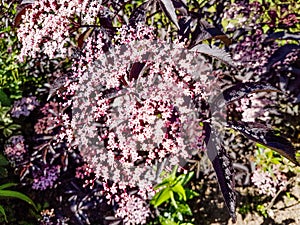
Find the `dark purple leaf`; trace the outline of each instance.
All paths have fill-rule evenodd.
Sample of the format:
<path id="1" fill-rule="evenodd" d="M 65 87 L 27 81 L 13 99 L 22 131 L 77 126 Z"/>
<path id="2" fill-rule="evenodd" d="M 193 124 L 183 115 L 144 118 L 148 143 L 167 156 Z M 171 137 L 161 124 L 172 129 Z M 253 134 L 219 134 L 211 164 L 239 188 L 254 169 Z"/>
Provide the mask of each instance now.
<path id="1" fill-rule="evenodd" d="M 133 64 L 129 73 L 129 81 L 132 81 L 133 79 L 137 79 L 143 70 L 145 66 L 145 63 L 136 62 L 134 63 Z"/>
<path id="2" fill-rule="evenodd" d="M 275 135 L 274 131 L 270 130 L 269 128 L 262 124 L 255 123 L 235 122 L 232 121 L 228 123 L 230 127 L 240 132 L 250 139 L 267 147 L 277 152 L 285 157 L 292 162 L 297 165 L 300 165 L 296 158 L 296 151 L 293 145 L 285 138 L 281 136 Z"/>
<path id="3" fill-rule="evenodd" d="M 231 42 L 231 40 L 219 29 L 215 27 L 207 27 L 206 30 L 210 35 L 216 39 L 218 39 L 222 40 L 225 44 L 225 45 L 229 45 Z"/>
<path id="4" fill-rule="evenodd" d="M 134 10 L 131 15 L 129 20 L 129 24 L 133 26 L 134 25 L 139 22 L 144 22 L 142 23 L 146 22 L 146 17 L 147 7 L 149 6 L 150 2 L 151 1 L 146 1 L 148 2 L 145 2 L 135 9 Z"/>
<path id="5" fill-rule="evenodd" d="M 122 219 L 111 216 L 106 216 L 105 219 L 106 221 L 110 221 L 109 224 L 110 225 L 117 225 L 122 224 Z"/>
<path id="6" fill-rule="evenodd" d="M 277 32 L 269 34 L 264 41 L 265 43 L 274 41 L 278 39 L 285 40 L 300 40 L 300 33 L 288 33 L 284 31 L 279 31 L 281 32 Z"/>
<path id="7" fill-rule="evenodd" d="M 175 12 L 175 8 L 172 2 L 172 0 L 160 0 L 162 8 L 165 13 L 170 20 L 175 24 L 178 29 L 180 29 L 178 22 L 177 16 Z"/>
<path id="8" fill-rule="evenodd" d="M 48 101 L 59 89 L 59 91 L 63 91 L 67 89 L 71 81 L 74 81 L 67 76 L 69 75 L 63 75 L 55 79 L 52 85 L 46 85 L 50 88 L 49 93 L 47 100 Z"/>
<path id="9" fill-rule="evenodd" d="M 282 84 L 285 80 L 285 84 L 281 86 L 289 92 L 291 96 L 295 97 L 296 96 L 300 93 L 300 70 L 299 68 L 291 67 L 290 66 L 289 71 L 292 75 L 293 76 L 282 77 L 281 80 Z"/>
<path id="10" fill-rule="evenodd" d="M 190 33 L 191 33 L 191 28 L 193 20 L 192 19 L 190 16 L 183 16 L 179 19 L 178 23 L 179 23 L 180 30 L 179 28 L 178 34 L 181 38 L 182 41 L 187 38 L 188 38 Z"/>
<path id="11" fill-rule="evenodd" d="M 213 166 L 216 173 L 221 190 L 227 207 L 234 223 L 236 222 L 235 207 L 236 209 L 236 196 L 234 188 L 235 188 L 234 179 L 234 172 L 231 160 L 227 154 L 222 146 L 221 147 L 216 158 L 212 161 Z"/>
<path id="12" fill-rule="evenodd" d="M 286 44 L 286 45 L 279 47 L 271 56 L 268 60 L 268 61 L 265 66 L 267 67 L 267 70 L 269 70 L 276 62 L 283 61 L 289 53 L 298 49 L 300 49 L 300 46 L 295 44 Z"/>
<path id="13" fill-rule="evenodd" d="M 22 18 L 23 15 L 25 15 L 26 11 L 31 8 L 32 8 L 32 4 L 34 3 L 24 3 L 23 5 L 23 3 L 19 5 L 17 11 L 17 12 L 14 19 L 14 26 L 17 27 L 20 25 Z"/>
<path id="14" fill-rule="evenodd" d="M 234 176 L 234 172 L 231 159 L 226 153 L 224 148 L 220 142 L 219 136 L 213 129 L 205 127 L 210 131 L 209 136 L 205 141 L 207 146 L 207 153 L 210 160 L 216 173 L 219 185 L 226 205 L 229 211 L 229 213 L 234 223 L 236 222 L 236 217 L 235 213 L 236 205 L 236 197 L 234 187 L 235 189 Z"/>
<path id="15" fill-rule="evenodd" d="M 181 15 L 186 16 L 188 15 L 188 8 L 185 3 L 181 0 L 173 0 L 173 4 L 176 10 L 178 10 Z"/>
<path id="16" fill-rule="evenodd" d="M 113 23 L 111 15 L 110 17 L 111 12 L 109 8 L 104 6 L 103 5 L 102 11 L 103 9 L 102 14 L 99 15 L 100 23 L 103 28 L 112 29 L 113 29 Z"/>
<path id="17" fill-rule="evenodd" d="M 88 29 L 84 31 L 84 32 L 80 34 L 77 40 L 77 46 L 80 48 L 82 48 L 84 44 L 84 41 L 90 36 L 94 29 L 95 28 L 88 28 Z"/>
<path id="18" fill-rule="evenodd" d="M 237 40 L 238 39 L 242 36 L 246 34 L 247 34 L 247 33 L 246 29 L 242 28 L 240 28 L 236 30 L 233 34 L 232 39 Z"/>
<path id="19" fill-rule="evenodd" d="M 224 44 L 228 46 L 229 45 L 231 44 L 231 41 L 222 31 L 208 23 L 208 22 L 198 19 L 197 20 L 197 25 L 195 30 L 192 34 L 191 42 L 189 48 L 191 48 L 195 46 L 201 42 L 201 41 L 211 39 L 218 39 L 224 42 Z"/>
<path id="20" fill-rule="evenodd" d="M 196 19 L 196 22 L 193 22 L 197 25 L 196 26 L 194 30 L 191 34 L 191 40 L 189 48 L 191 48 L 195 46 L 200 43 L 200 42 L 204 40 L 211 39 L 212 37 L 205 29 L 201 23 L 199 23 Z"/>
<path id="21" fill-rule="evenodd" d="M 214 58 L 216 58 L 221 61 L 225 63 L 234 67 L 235 67 L 235 64 L 231 58 L 230 54 L 226 52 L 226 51 L 215 46 L 210 47 L 209 45 L 203 44 L 199 44 L 201 45 L 197 45 L 190 50 L 193 51 L 194 51 L 208 55 Z"/>
<path id="22" fill-rule="evenodd" d="M 273 21 L 275 21 L 278 16 L 276 11 L 274 10 L 270 10 L 269 9 L 268 14 L 272 20 Z"/>
<path id="23" fill-rule="evenodd" d="M 280 91 L 269 84 L 265 83 L 249 82 L 245 82 L 247 83 L 240 83 L 233 86 L 227 89 L 223 92 L 223 97 L 227 103 L 240 99 L 245 96 L 252 93 L 263 92 L 272 92 L 270 91 L 280 92 Z"/>

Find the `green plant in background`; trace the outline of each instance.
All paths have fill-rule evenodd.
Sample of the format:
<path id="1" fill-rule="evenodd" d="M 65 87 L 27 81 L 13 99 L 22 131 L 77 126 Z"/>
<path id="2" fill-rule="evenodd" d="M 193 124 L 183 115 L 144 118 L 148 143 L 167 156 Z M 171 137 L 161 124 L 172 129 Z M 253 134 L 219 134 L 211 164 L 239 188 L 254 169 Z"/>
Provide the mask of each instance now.
<path id="1" fill-rule="evenodd" d="M 1 101 L 0 102 L 0 135 L 2 135 L 3 134 L 6 138 L 10 136 L 13 132 L 20 128 L 20 125 L 16 124 L 14 124 L 12 119 L 10 116 L 9 112 L 11 108 L 7 106 L 2 106 Z"/>
<path id="2" fill-rule="evenodd" d="M 33 74 L 25 69 L 33 67 L 40 68 L 41 63 L 44 65 L 45 58 L 34 60 L 27 63 L 29 66 L 16 62 L 18 49 L 13 27 L 6 25 L 4 29 L 1 28 L 3 23 L 1 15 L 0 16 L 0 74 L 0 101 L 1 105 L 0 110 L 0 161 L 1 159 L 1 148 L 5 142 L 3 141 L 18 131 L 18 127 L 13 126 L 13 121 L 8 114 L 9 110 L 13 101 L 29 94 L 29 93 L 34 95 L 35 89 L 41 86 L 41 77 L 46 74 L 43 69 L 37 73 Z M 156 220 L 153 224 L 174 224 L 189 225 L 193 224 L 192 213 L 187 201 L 198 195 L 197 193 L 185 187 L 193 175 L 192 173 L 180 175 L 176 176 L 177 168 L 174 168 L 173 172 L 160 183 L 156 188 L 158 192 L 151 201 L 151 203 L 155 209 Z M 223 0 L 219 2 L 220 5 L 214 5 L 207 7 L 207 3 L 216 1 L 200 0 L 194 0 L 198 2 L 199 4 L 192 7 L 193 4 L 191 4 L 190 10 L 195 12 L 184 15 L 180 15 L 179 19 L 181 23 L 180 30 L 188 31 L 186 34 L 187 37 L 192 38 L 196 42 L 203 37 L 203 33 L 207 27 L 204 30 L 205 24 L 200 23 L 200 18 L 205 20 L 214 25 L 220 25 L 221 16 L 219 15 L 220 11 L 218 6 L 222 6 L 222 11 L 225 11 L 222 5 Z M 167 1 L 162 0 L 158 1 L 148 1 L 155 3 L 154 10 L 143 9 L 135 10 L 139 16 L 141 11 L 147 15 L 147 24 L 152 24 L 159 30 L 165 31 L 165 33 L 169 33 L 174 29 L 177 22 L 177 19 L 175 14 L 180 14 L 180 10 L 186 11 L 184 7 L 178 7 L 180 1 Z M 32 171 L 37 171 L 37 167 L 46 173 L 43 167 L 39 164 L 45 164 L 53 165 L 60 161 L 63 165 L 68 163 L 69 161 L 71 166 L 78 163 L 72 163 L 75 158 L 70 157 L 76 155 L 67 153 L 60 158 L 67 160 L 58 160 L 57 156 L 54 161 L 50 151 L 52 148 L 49 144 L 49 153 L 46 148 L 41 151 L 37 150 L 38 156 L 34 157 L 29 156 L 35 160 L 30 161 L 30 168 L 33 168 Z M 257 161 L 256 165 L 259 166 L 263 165 L 262 172 L 267 171 L 272 173 L 273 165 L 280 165 L 283 159 L 269 149 L 261 148 L 261 152 L 257 154 L 260 161 Z M 143 1 L 132 1 L 133 3 L 125 7 L 125 13 L 128 17 L 121 18 L 122 12 L 120 13 L 114 8 L 121 8 L 118 1 L 117 7 L 113 7 L 114 3 L 112 0 L 110 8 L 115 16 L 112 17 L 113 22 L 112 25 L 106 26 L 105 28 L 113 33 L 113 28 L 119 27 L 123 24 L 122 20 L 127 21 L 132 14 L 130 12 L 137 8 L 134 4 L 140 5 Z M 90 219 L 94 217 L 88 205 L 94 205 L 89 203 L 85 205 L 81 202 L 77 206 L 77 201 L 71 202 L 73 203 L 67 202 L 71 210 L 76 209 L 74 213 L 77 218 L 78 216 L 78 223 L 82 224 L 89 219 L 82 216 L 84 209 L 88 212 Z M 5 216 L 1 218 L 0 223 L 8 219 L 13 225 L 14 223 L 11 219 L 10 212 L 16 212 L 16 205 L 8 208 L 5 204 L 2 208 L 1 213 Z M 225 188 L 221 186 L 223 193 L 229 189 L 227 187 L 230 182 L 225 176 L 225 169 L 220 162 L 215 160 L 213 163 L 214 167 L 222 169 L 222 176 L 217 178 L 227 182 L 226 183 Z M 47 194 L 52 192 L 45 191 L 45 198 L 47 198 L 52 206 L 58 205 L 54 200 L 52 203 L 52 199 L 61 199 L 65 194 L 60 195 L 60 192 L 55 190 L 56 197 L 54 198 L 52 194 Z M 73 197 L 64 199 L 77 199 L 84 192 L 79 192 L 78 184 L 74 181 L 77 184 L 73 186 L 77 191 L 72 190 L 62 191 L 62 193 L 72 193 Z M 272 20 L 267 10 L 262 10 L 265 12 L 260 16 L 258 21 L 263 21 L 262 19 L 266 18 L 266 22 Z M 102 26 L 106 20 L 109 24 L 111 18 L 104 18 L 96 18 L 97 22 L 95 26 Z M 224 46 L 219 43 L 219 39 L 212 41 L 210 37 L 208 43 L 218 46 Z M 263 205 L 261 206 L 257 204 L 256 209 L 262 213 L 267 212 Z M 246 213 L 252 210 L 249 206 L 240 209 L 245 213 Z M 209 35 L 212 37 L 216 35 L 225 39 L 221 32 Z M 40 157 L 40 159 L 44 159 L 43 163 L 39 163 L 39 153 L 43 151 L 43 157 Z M 278 24 L 280 18 L 285 18 L 285 16 L 279 15 L 274 24 Z M 266 24 L 263 27 L 266 34 L 270 27 Z M 93 28 L 89 34 L 83 36 L 87 37 L 94 32 L 94 33 L 98 30 Z M 235 199 L 227 199 L 226 203 L 230 202 L 235 204 Z M 15 6 L 11 9 L 11 15 L 15 15 Z M 65 152 L 64 148 L 59 149 L 58 151 L 53 151 L 54 153 L 61 152 Z M 205 17 L 208 13 L 215 14 L 214 17 Z M 232 18 L 243 20 L 241 15 L 237 17 Z M 234 186 L 228 191 L 232 191 L 229 193 L 234 193 Z M 90 222 L 85 222 L 87 224 L 98 224 L 100 223 Z M 253 47 L 250 54 L 254 55 L 255 51 Z M 75 17 L 76 23 L 79 23 L 79 17 Z M 217 31 L 214 29 L 209 27 L 207 30 Z M 6 2 L 3 8 L 8 9 Z M 161 9 L 157 11 L 159 2 Z M 13 218 L 21 224 L 17 217 Z M 258 11 L 253 10 L 252 9 L 254 15 Z M 281 31 L 274 28 L 274 32 Z M 49 76 L 49 80 L 56 79 Z M 26 130 L 23 125 L 22 127 L 22 131 Z M 38 199 L 33 196 L 32 197 L 35 201 Z M 25 193 L 26 192 L 22 188 L 21 192 Z M 233 216 L 234 210 L 230 209 Z M 4 159 L 4 166 L 9 164 L 6 164 Z M 65 168 L 70 168 L 67 164 Z M 276 173 L 271 176 L 276 177 Z M 22 1 L 25 2 L 33 2 L 31 1 Z M 153 17 L 149 16 L 154 13 Z M 193 0 L 189 0 L 188 2 L 192 2 Z M 249 17 L 253 17 L 251 13 Z M 199 20 L 195 18 L 199 16 Z M 236 25 L 245 23 L 237 23 Z M 160 32 L 158 36 L 162 36 Z M 205 39 L 202 43 L 206 43 Z M 266 151 L 268 155 L 264 155 Z M 76 158 L 76 162 L 78 162 L 78 158 Z M 234 175 L 230 178 L 234 179 Z M 73 187 L 65 187 L 73 189 Z M 267 1 L 261 1 L 262 3 Z M 261 57 L 255 57 L 256 59 Z M 91 199 L 90 197 L 85 199 Z M 2 12 L 2 7 L 0 10 Z M 54 90 L 55 85 L 53 85 Z M 63 175 L 62 177 L 66 179 Z M 97 210 L 97 215 L 99 214 Z M 6 219 L 5 212 L 7 216 Z"/>
<path id="3" fill-rule="evenodd" d="M 252 180 L 257 187 L 260 194 L 266 194 L 272 197 L 270 203 L 268 198 L 263 198 L 259 201 L 255 203 L 254 209 L 261 214 L 264 218 L 272 217 L 274 214 L 272 207 L 278 197 L 280 193 L 284 193 L 289 199 L 290 197 L 288 185 L 292 183 L 294 179 L 290 177 L 292 174 L 296 175 L 299 171 L 299 167 L 295 167 L 288 161 L 277 153 L 270 149 L 260 144 L 256 144 L 257 146 L 255 161 L 256 170 L 253 175 Z"/>
<path id="4" fill-rule="evenodd" d="M 263 145 L 257 143 L 256 146 L 258 147 L 255 153 L 256 157 L 255 158 L 255 162 L 256 166 L 261 168 L 263 171 L 267 171 L 271 173 L 272 175 L 272 167 L 273 165 L 277 165 L 279 166 L 281 171 L 285 173 L 289 172 L 296 173 L 300 172 L 300 168 L 298 167 L 293 166 L 288 160 L 276 152 L 269 148 Z M 298 151 L 295 158 L 299 158 L 299 152 Z"/>
<path id="5" fill-rule="evenodd" d="M 1 18 L 0 23 L 0 83 L 0 91 L 8 94 L 10 99 L 18 99 L 22 97 L 22 85 L 26 80 L 24 74 L 19 70 L 25 65 L 19 64 L 17 58 L 18 54 L 17 45 L 17 38 L 11 26 L 3 26 L 8 23 L 7 19 Z M 10 13 L 8 14 L 13 15 L 17 12 L 16 11 L 15 7 L 9 7 L 4 3 L 4 8 L 0 10 L 7 9 L 6 13 Z M 2 95 L 1 93 L 0 98 L 2 102 Z"/>
<path id="6" fill-rule="evenodd" d="M 258 148 L 256 151 L 256 157 L 255 164 L 260 167 L 261 167 L 263 171 L 267 171 L 271 173 L 272 173 L 272 169 L 271 165 L 274 164 L 278 165 L 279 164 L 283 161 L 283 157 L 274 151 L 260 144 L 256 144 Z"/>
<path id="7" fill-rule="evenodd" d="M 269 217 L 267 210 L 267 208 L 262 204 L 258 204 L 256 207 L 256 209 L 262 216 L 266 218 Z"/>
<path id="8" fill-rule="evenodd" d="M 8 4 L 4 2 L 1 6 L 0 13 L 0 100 L 3 104 L 4 93 L 8 96 L 9 102 L 5 103 L 11 103 L 15 100 L 20 99 L 24 94 L 24 92 L 32 86 L 41 87 L 43 76 L 35 76 L 29 73 L 29 63 L 22 63 L 18 61 L 19 49 L 19 45 L 16 32 L 16 27 L 13 26 L 14 17 L 15 17 L 17 10 L 16 11 L 17 4 Z"/>
<path id="9" fill-rule="evenodd" d="M 15 183 L 7 183 L 0 186 L 0 198 L 17 198 L 24 201 L 33 206 L 36 211 L 38 211 L 37 207 L 33 201 L 27 196 L 17 191 L 9 190 L 7 190 L 7 188 L 12 187 L 18 185 Z M 8 222 L 6 216 L 4 207 L 1 204 L 0 206 L 0 215 L 4 216 L 5 221 Z"/>
<path id="10" fill-rule="evenodd" d="M 186 216 L 190 217 L 193 215 L 191 209 L 188 204 L 187 201 L 194 197 L 200 195 L 198 193 L 186 187 L 185 187 L 191 179 L 195 172 L 191 172 L 187 174 L 182 174 L 176 177 L 176 173 L 178 168 L 177 165 L 173 170 L 170 175 L 163 179 L 164 180 L 153 189 L 159 190 L 156 194 L 152 199 L 150 203 L 157 209 L 158 216 L 158 220 L 159 224 L 166 225 L 180 224 L 181 225 L 193 225 L 192 219 L 187 219 Z"/>
<path id="11" fill-rule="evenodd" d="M 7 169 L 5 167 L 9 165 L 9 162 L 1 152 L 0 153 L 0 177 L 2 177 L 0 178 L 7 177 L 8 173 Z"/>
<path id="12" fill-rule="evenodd" d="M 31 207 L 28 212 L 34 221 L 30 222 L 28 220 L 17 220 L 18 224 L 31 225 L 36 224 L 36 220 L 40 218 L 39 212 L 50 206 L 46 201 L 44 204 L 39 203 L 35 204 L 31 198 L 24 194 L 18 191 L 8 189 L 8 188 L 17 186 L 19 184 L 15 181 L 11 181 L 9 178 L 10 181 L 1 185 L 0 186 L 0 224 L 3 224 L 5 222 L 11 224 L 15 224 L 16 220 L 15 215 L 16 211 L 15 204 L 11 204 L 6 200 L 15 199 L 19 199 L 33 206 Z M 7 180 L 11 175 L 9 172 L 10 163 L 2 153 L 0 153 L 0 178 Z"/>

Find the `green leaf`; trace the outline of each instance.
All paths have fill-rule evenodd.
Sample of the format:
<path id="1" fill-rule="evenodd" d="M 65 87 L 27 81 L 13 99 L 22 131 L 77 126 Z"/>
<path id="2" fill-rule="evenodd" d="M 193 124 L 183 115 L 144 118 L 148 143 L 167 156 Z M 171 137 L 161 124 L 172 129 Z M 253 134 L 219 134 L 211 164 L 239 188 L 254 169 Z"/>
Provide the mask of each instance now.
<path id="1" fill-rule="evenodd" d="M 10 197 L 17 198 L 26 202 L 34 207 L 37 212 L 37 208 L 34 202 L 27 196 L 21 193 L 16 191 L 4 190 L 0 190 L 0 197 Z"/>
<path id="2" fill-rule="evenodd" d="M 183 180 L 182 186 L 184 186 L 190 181 L 194 174 L 194 172 L 191 172 L 187 174 L 185 176 L 184 182 Z"/>
<path id="3" fill-rule="evenodd" d="M 9 126 L 8 129 L 12 130 L 16 130 L 22 127 L 18 124 L 13 124 Z"/>
<path id="4" fill-rule="evenodd" d="M 1 102 L 3 106 L 10 106 L 11 103 L 9 98 L 8 97 L 5 93 L 5 91 L 4 93 L 1 89 L 0 91 L 0 102 Z"/>
<path id="5" fill-rule="evenodd" d="M 273 164 L 280 164 L 281 160 L 280 158 L 272 158 L 271 161 Z"/>
<path id="6" fill-rule="evenodd" d="M 166 180 L 162 180 L 164 181 L 154 187 L 153 189 L 156 190 L 160 189 L 158 188 L 163 188 L 167 186 L 168 182 L 169 183 L 171 182 L 167 179 L 164 179 Z"/>
<path id="7" fill-rule="evenodd" d="M 181 212 L 177 212 L 176 214 L 176 218 L 177 217 L 179 221 L 183 221 L 183 216 Z"/>
<path id="8" fill-rule="evenodd" d="M 0 177 L 3 178 L 8 176 L 8 172 L 6 168 L 0 167 Z"/>
<path id="9" fill-rule="evenodd" d="M 5 157 L 5 155 L 4 157 L 1 153 L 0 156 L 0 166 L 6 166 L 10 163 L 9 162 Z"/>
<path id="10" fill-rule="evenodd" d="M 169 193 L 170 193 L 171 201 L 175 208 L 177 209 L 178 206 L 177 205 L 176 200 L 175 200 L 173 191 L 170 190 Z"/>
<path id="11" fill-rule="evenodd" d="M 182 184 L 182 183 L 184 180 L 186 175 L 184 174 L 182 174 L 178 176 L 175 181 L 173 185 L 176 185 L 178 183 Z"/>
<path id="12" fill-rule="evenodd" d="M 179 224 L 171 220 L 166 218 L 160 217 L 160 223 L 163 225 L 177 225 Z"/>
<path id="13" fill-rule="evenodd" d="M 156 199 L 154 195 L 155 200 L 154 204 L 153 204 L 155 208 L 156 208 L 163 203 L 169 200 L 170 196 L 171 198 L 170 192 L 173 192 L 168 188 L 162 190 L 155 195 L 157 195 Z"/>
<path id="14" fill-rule="evenodd" d="M 195 197 L 195 196 L 199 196 L 200 195 L 196 192 L 190 189 L 186 188 L 185 187 L 185 191 L 187 199 L 189 199 L 189 200 Z"/>
<path id="15" fill-rule="evenodd" d="M 215 13 L 217 11 L 216 6 L 217 5 L 213 5 L 205 11 L 208 11 L 206 12 Z"/>
<path id="16" fill-rule="evenodd" d="M 0 214 L 2 214 L 3 215 L 6 222 L 7 223 L 8 223 L 7 219 L 4 208 L 0 205 Z"/>
<path id="17" fill-rule="evenodd" d="M 178 195 L 182 197 L 185 202 L 186 200 L 186 195 L 185 190 L 182 186 L 181 183 L 177 183 L 173 188 L 172 186 L 172 190 L 178 194 Z"/>
<path id="18" fill-rule="evenodd" d="M 192 212 L 188 204 L 186 203 L 180 203 L 179 205 L 178 203 L 178 208 L 177 210 L 183 214 L 188 215 L 192 215 Z"/>
<path id="19" fill-rule="evenodd" d="M 13 133 L 10 129 L 6 128 L 3 130 L 3 133 L 6 138 L 7 137 L 8 137 Z"/>
<path id="20" fill-rule="evenodd" d="M 0 190 L 5 189 L 10 187 L 18 185 L 15 183 L 7 183 L 5 184 L 4 184 L 0 186 Z"/>
<path id="21" fill-rule="evenodd" d="M 170 173 L 170 177 L 174 180 L 175 180 L 177 171 L 178 170 L 178 166 L 176 165 L 173 169 L 171 175 Z"/>

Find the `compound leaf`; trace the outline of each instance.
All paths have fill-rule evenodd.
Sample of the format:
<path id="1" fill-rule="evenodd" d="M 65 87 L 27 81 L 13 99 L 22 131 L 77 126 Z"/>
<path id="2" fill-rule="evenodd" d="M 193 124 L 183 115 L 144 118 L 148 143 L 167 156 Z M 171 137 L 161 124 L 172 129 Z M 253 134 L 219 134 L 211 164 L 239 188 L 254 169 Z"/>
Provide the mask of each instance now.
<path id="1" fill-rule="evenodd" d="M 234 122 L 228 122 L 229 126 L 234 129 L 240 132 L 247 137 L 252 140 L 277 152 L 292 162 L 297 165 L 299 165 L 299 163 L 296 158 L 296 151 L 293 145 L 285 138 L 281 136 L 275 135 L 275 132 L 269 129 L 269 128 L 264 125 L 257 123 Z"/>

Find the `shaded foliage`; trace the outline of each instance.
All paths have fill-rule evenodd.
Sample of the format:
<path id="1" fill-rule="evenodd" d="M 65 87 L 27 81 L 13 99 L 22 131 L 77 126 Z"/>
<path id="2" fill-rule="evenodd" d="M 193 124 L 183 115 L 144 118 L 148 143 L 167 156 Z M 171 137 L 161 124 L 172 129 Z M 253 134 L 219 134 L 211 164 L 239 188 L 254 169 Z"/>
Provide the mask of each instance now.
<path id="1" fill-rule="evenodd" d="M 76 66 L 89 39 L 96 42 L 100 33 L 104 35 L 102 51 L 106 52 L 110 49 L 113 36 L 117 33 L 120 26 L 134 27 L 141 23 L 153 26 L 158 37 L 170 41 L 177 38 L 184 43 L 188 50 L 207 55 L 215 70 L 222 70 L 222 74 L 230 74 L 219 78 L 224 85 L 216 99 L 212 100 L 211 104 L 204 103 L 195 96 L 195 101 L 199 108 L 212 111 L 203 117 L 206 134 L 205 142 L 208 156 L 215 171 L 225 203 L 233 220 L 236 220 L 235 170 L 245 170 L 249 180 L 249 169 L 240 163 L 234 163 L 226 149 L 227 139 L 222 137 L 225 127 L 230 127 L 240 132 L 249 139 L 276 151 L 297 165 L 296 150 L 291 142 L 262 123 L 251 124 L 240 121 L 225 121 L 219 112 L 235 102 L 247 97 L 251 94 L 261 92 L 278 92 L 291 93 L 294 102 L 299 103 L 300 99 L 299 86 L 300 82 L 299 45 L 299 32 L 294 32 L 293 28 L 297 27 L 293 14 L 288 7 L 283 5 L 282 8 L 288 8 L 288 13 L 277 13 L 269 3 L 237 3 L 245 6 L 239 13 L 250 18 L 251 13 L 246 8 L 257 7 L 260 16 L 255 24 L 246 22 L 242 27 L 222 27 L 222 16 L 231 5 L 225 1 L 183 1 L 179 0 L 117 1 L 102 1 L 102 11 L 97 14 L 97 19 L 89 24 L 82 23 L 81 15 L 70 19 L 70 37 L 66 47 L 73 54 L 64 59 L 59 57 L 51 59 L 43 52 L 38 52 L 37 58 L 26 58 L 25 64 L 14 64 L 15 57 L 9 58 L 5 39 L 1 40 L 1 56 L 17 67 L 12 68 L 5 64 L 1 65 L 1 78 L 7 82 L 0 88 L 0 101 L 4 107 L 1 117 L 10 122 L 3 125 L 6 129 L 14 123 L 23 125 L 10 130 L 12 133 L 0 134 L 1 145 L 15 132 L 24 135 L 29 146 L 29 151 L 24 160 L 16 169 L 23 183 L 29 185 L 51 165 L 59 167 L 58 178 L 51 189 L 46 191 L 35 191 L 35 201 L 41 203 L 48 202 L 52 206 L 60 205 L 55 211 L 57 217 L 49 219 L 63 221 L 66 216 L 71 224 L 119 224 L 123 222 L 114 216 L 118 207 L 116 201 L 109 205 L 104 193 L 101 179 L 96 180 L 93 174 L 86 180 L 75 178 L 76 169 L 84 165 L 84 160 L 78 149 L 68 146 L 63 138 L 55 141 L 65 127 L 62 115 L 72 116 L 70 105 L 65 104 L 70 96 L 64 95 L 72 83 L 78 82 L 72 75 L 72 66 Z M 27 118 L 13 119 L 7 117 L 7 113 L 14 99 L 20 98 L 25 93 L 39 96 L 42 105 Z M 35 134 L 33 124 L 44 117 L 42 111 L 49 101 L 58 106 L 48 108 L 48 117 L 57 122 L 46 128 L 47 134 Z M 22 17 L 35 1 L 21 1 L 16 10 L 16 15 L 9 20 L 17 28 L 22 22 Z M 147 68 L 145 66 L 146 62 L 135 62 L 130 67 L 128 74 L 129 81 L 134 81 L 141 77 Z M 14 85 L 8 84 L 15 75 L 20 71 L 31 76 L 23 81 L 23 77 L 14 80 Z M 259 51 L 267 60 L 258 66 L 254 62 L 258 60 L 256 55 Z M 18 48 L 16 38 L 12 36 L 13 56 L 17 56 Z M 11 28 L 1 26 L 0 34 L 6 36 L 12 32 Z M 218 118 L 221 125 L 220 130 L 213 119 Z M 154 204 L 160 206 L 164 201 Z M 249 47 L 246 40 L 253 44 Z M 258 50 L 252 46 L 261 46 Z M 237 54 L 242 55 L 236 60 Z M 170 193 L 167 200 L 172 198 Z M 226 65 L 221 65 L 218 61 L 222 62 Z M 7 72 L 13 76 L 6 76 Z M 5 159 L 2 164 L 6 166 Z M 288 29 L 283 31 L 278 28 Z M 218 60 L 212 61 L 211 57 Z M 184 195 L 179 190 L 184 200 Z M 0 213 L 5 209 L 0 208 Z M 254 43 L 256 36 L 258 41 Z M 3 150 L 1 146 L 1 158 Z M 199 159 L 202 153 L 198 153 Z M 195 166 L 199 169 L 201 165 Z M 42 193 L 42 197 L 37 197 Z"/>

